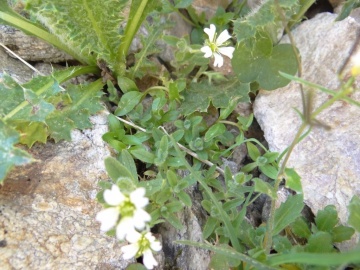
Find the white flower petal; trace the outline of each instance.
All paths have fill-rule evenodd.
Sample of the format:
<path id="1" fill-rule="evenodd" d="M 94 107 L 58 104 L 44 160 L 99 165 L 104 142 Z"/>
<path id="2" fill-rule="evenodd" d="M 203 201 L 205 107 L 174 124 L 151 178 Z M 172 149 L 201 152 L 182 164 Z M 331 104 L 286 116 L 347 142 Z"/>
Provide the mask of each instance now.
<path id="1" fill-rule="evenodd" d="M 216 53 L 214 53 L 214 59 L 215 57 L 214 64 L 215 68 L 217 66 L 219 67 L 223 66 L 223 58 L 220 54 Z"/>
<path id="2" fill-rule="evenodd" d="M 159 241 L 155 241 L 153 242 L 152 242 L 150 246 L 153 251 L 157 251 L 157 252 L 161 250 L 162 248 L 162 246 L 160 242 Z"/>
<path id="3" fill-rule="evenodd" d="M 209 46 L 205 46 L 200 49 L 201 51 L 201 52 L 205 53 L 204 57 L 207 58 L 211 57 L 213 53 L 210 47 Z"/>
<path id="4" fill-rule="evenodd" d="M 127 234 L 129 234 L 133 233 L 134 229 L 133 220 L 131 217 L 126 217 L 122 218 L 116 228 L 116 237 L 120 240 L 124 240 Z"/>
<path id="5" fill-rule="evenodd" d="M 138 242 L 141 237 L 142 239 L 142 234 L 141 234 L 135 230 L 131 231 L 130 230 L 126 236 L 126 240 L 130 243 L 134 243 Z"/>
<path id="6" fill-rule="evenodd" d="M 218 37 L 216 40 L 216 45 L 219 46 L 220 46 L 229 39 L 231 38 L 231 36 L 228 32 L 227 30 L 224 30 Z"/>
<path id="7" fill-rule="evenodd" d="M 124 201 L 125 197 L 121 192 L 118 186 L 117 185 L 113 185 L 110 191 L 108 189 L 104 191 L 104 199 L 106 203 L 113 206 L 117 206 L 121 204 L 120 203 Z"/>
<path id="8" fill-rule="evenodd" d="M 119 216 L 119 212 L 117 208 L 113 207 L 112 207 L 101 210 L 98 214 L 97 212 L 96 219 L 97 221 L 101 222 L 101 226 L 100 230 L 105 232 L 108 231 L 115 226 Z"/>
<path id="9" fill-rule="evenodd" d="M 215 37 L 216 28 L 214 24 L 210 24 L 210 28 L 204 28 L 204 32 L 208 35 L 210 42 L 213 42 Z"/>
<path id="10" fill-rule="evenodd" d="M 153 255 L 150 249 L 149 249 L 145 251 L 144 250 L 143 257 L 143 262 L 144 266 L 148 269 L 153 269 L 155 265 L 156 267 L 158 264 Z"/>
<path id="11" fill-rule="evenodd" d="M 220 47 L 222 48 L 218 48 L 219 52 L 224 55 L 230 58 L 231 60 L 233 56 L 233 53 L 235 49 L 234 47 Z"/>
<path id="12" fill-rule="evenodd" d="M 124 253 L 122 255 L 123 259 L 127 260 L 132 258 L 135 257 L 135 256 L 139 249 L 139 245 L 138 243 L 135 243 L 121 247 L 121 251 Z"/>
<path id="13" fill-rule="evenodd" d="M 135 228 L 139 230 L 141 230 L 145 228 L 146 222 L 152 221 L 151 220 L 151 216 L 147 212 L 142 209 L 139 209 L 135 211 L 133 217 L 133 223 Z"/>
<path id="14" fill-rule="evenodd" d="M 136 207 L 137 208 L 142 208 L 146 206 L 148 204 L 149 200 L 148 198 L 144 197 L 146 190 L 145 192 L 145 188 L 138 188 L 130 194 L 130 200 Z"/>

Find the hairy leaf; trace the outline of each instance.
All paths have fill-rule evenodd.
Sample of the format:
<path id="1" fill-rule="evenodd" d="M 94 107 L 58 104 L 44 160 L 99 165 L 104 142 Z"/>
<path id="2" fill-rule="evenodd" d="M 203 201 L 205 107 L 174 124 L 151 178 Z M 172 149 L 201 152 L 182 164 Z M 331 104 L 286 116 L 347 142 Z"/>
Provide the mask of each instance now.
<path id="1" fill-rule="evenodd" d="M 32 157 L 27 152 L 16 147 L 14 145 L 19 142 L 19 133 L 15 130 L 0 120 L 0 143 L 1 141 L 0 148 L 0 185 L 2 184 L 5 178 L 6 174 L 10 171 L 13 166 L 18 165 L 23 165 L 29 163 L 33 161 Z"/>
<path id="2" fill-rule="evenodd" d="M 59 0 L 55 1 L 48 0 L 27 1 L 26 10 L 44 25 L 65 44 L 80 53 L 82 58 L 89 64 L 96 64 L 97 59 L 104 59 L 110 66 L 115 65 L 115 56 L 120 43 L 121 34 L 119 30 L 120 24 L 124 19 L 122 13 L 127 4 L 128 0 L 117 0 L 119 1 L 107 0 L 100 1 L 94 0 L 75 0 L 71 1 L 65 0 Z"/>
<path id="3" fill-rule="evenodd" d="M 233 78 L 227 81 L 217 82 L 219 83 L 209 84 L 206 80 L 198 83 L 191 83 L 188 90 L 184 94 L 185 100 L 180 107 L 183 114 L 188 115 L 196 111 L 205 112 L 210 104 L 210 101 L 217 108 L 226 108 L 232 99 L 239 99 L 239 102 L 248 102 L 249 98 L 248 94 L 250 90 L 249 84 L 245 83 L 242 83 L 238 80 Z"/>

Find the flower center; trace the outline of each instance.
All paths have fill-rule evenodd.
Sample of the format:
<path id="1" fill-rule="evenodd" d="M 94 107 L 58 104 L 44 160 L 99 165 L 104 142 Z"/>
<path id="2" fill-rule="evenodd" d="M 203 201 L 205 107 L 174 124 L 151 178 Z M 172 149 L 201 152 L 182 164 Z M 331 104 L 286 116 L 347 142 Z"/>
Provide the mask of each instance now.
<path id="1" fill-rule="evenodd" d="M 130 216 L 131 217 L 133 216 L 136 209 L 135 205 L 131 202 L 129 198 L 126 198 L 123 203 L 119 206 L 119 210 L 122 217 Z"/>
<path id="2" fill-rule="evenodd" d="M 138 241 L 139 249 L 137 253 L 138 256 L 142 255 L 146 250 L 150 249 L 150 241 L 144 236 L 146 235 L 142 235 L 140 239 Z"/>

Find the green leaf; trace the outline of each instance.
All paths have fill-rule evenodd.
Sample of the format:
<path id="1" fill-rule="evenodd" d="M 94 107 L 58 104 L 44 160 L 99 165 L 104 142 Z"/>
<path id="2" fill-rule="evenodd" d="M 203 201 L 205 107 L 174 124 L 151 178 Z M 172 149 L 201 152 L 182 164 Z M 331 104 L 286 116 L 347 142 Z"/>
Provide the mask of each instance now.
<path id="1" fill-rule="evenodd" d="M 173 171 L 169 170 L 167 172 L 167 179 L 169 183 L 169 185 L 173 188 L 177 185 L 178 181 L 179 181 L 177 176 Z"/>
<path id="2" fill-rule="evenodd" d="M 352 10 L 356 8 L 360 7 L 360 1 L 358 0 L 348 0 L 344 2 L 341 10 L 339 15 L 337 16 L 336 21 L 340 21 L 344 19 L 348 16 L 349 16 Z"/>
<path id="3" fill-rule="evenodd" d="M 133 91 L 139 91 L 139 90 L 134 81 L 126 77 L 119 76 L 117 79 L 118 84 L 122 92 L 125 93 Z"/>
<path id="4" fill-rule="evenodd" d="M 301 178 L 293 168 L 285 168 L 285 175 L 286 185 L 285 183 L 286 188 L 292 189 L 293 190 L 299 194 L 302 194 L 303 192 L 301 182 Z"/>
<path id="5" fill-rule="evenodd" d="M 348 204 L 349 214 L 348 223 L 352 226 L 354 227 L 357 232 L 360 232 L 360 199 L 358 196 L 354 195 L 351 200 L 349 206 Z"/>
<path id="6" fill-rule="evenodd" d="M 112 82 L 109 79 L 107 82 L 107 90 L 109 93 L 109 101 L 110 101 L 116 104 L 120 101 L 120 98 L 117 90 L 114 86 Z"/>
<path id="7" fill-rule="evenodd" d="M 273 240 L 274 249 L 279 253 L 286 253 L 291 250 L 292 246 L 292 245 L 290 241 L 287 237 L 278 235 L 276 235 Z"/>
<path id="8" fill-rule="evenodd" d="M 276 179 L 278 174 L 278 169 L 274 167 L 275 166 L 268 164 L 264 164 L 266 165 L 259 166 L 260 171 L 266 175 L 268 177 L 272 179 Z"/>
<path id="9" fill-rule="evenodd" d="M 155 163 L 155 165 L 159 166 L 163 164 L 166 160 L 168 156 L 168 148 L 169 144 L 168 143 L 168 139 L 167 135 L 164 135 L 161 139 L 159 147 L 157 150 L 156 155 L 156 157 L 154 161 Z"/>
<path id="10" fill-rule="evenodd" d="M 147 269 L 144 265 L 139 263 L 134 263 L 136 264 L 131 264 L 127 266 L 126 270 L 145 270 Z"/>
<path id="11" fill-rule="evenodd" d="M 311 232 L 308 225 L 304 219 L 303 217 L 298 217 L 290 226 L 294 234 L 295 234 L 300 237 L 308 239 L 310 237 L 311 233 Z"/>
<path id="12" fill-rule="evenodd" d="M 255 190 L 256 192 L 260 192 L 269 196 L 273 199 L 276 199 L 277 196 L 273 186 L 272 186 L 268 183 L 263 181 L 262 179 L 258 178 L 253 178 L 252 181 L 254 181 L 255 186 Z"/>
<path id="13" fill-rule="evenodd" d="M 76 128 L 81 129 L 90 128 L 92 125 L 89 119 L 90 115 L 94 114 L 103 109 L 100 100 L 102 94 L 101 90 L 103 86 L 103 81 L 100 79 L 87 85 L 69 85 L 66 93 L 62 94 L 63 98 L 57 101 L 56 107 L 57 109 L 46 118 L 46 123 L 48 126 L 50 135 L 56 142 L 63 139 L 67 140 L 71 140 L 71 130 Z M 69 96 L 71 100 L 63 100 Z"/>
<path id="14" fill-rule="evenodd" d="M 266 90 L 273 90 L 287 85 L 290 81 L 279 74 L 280 71 L 286 72 L 293 75 L 297 72 L 297 65 L 296 56 L 291 45 L 289 44 L 281 44 L 274 46 L 270 55 L 266 55 L 260 50 L 256 48 L 261 47 L 260 45 L 255 47 L 255 51 L 253 48 L 249 48 L 245 42 L 240 42 L 235 51 L 232 60 L 232 64 L 234 71 L 238 76 L 239 80 L 244 83 L 250 83 L 255 81 L 259 83 L 260 87 Z M 261 39 L 255 42 L 266 42 Z"/>
<path id="15" fill-rule="evenodd" d="M 221 135 L 226 132 L 226 128 L 224 124 L 220 123 L 215 123 L 217 124 L 212 125 L 205 134 L 204 140 L 206 141 L 204 142 L 208 142 L 210 141 L 214 138 L 220 135 Z"/>
<path id="16" fill-rule="evenodd" d="M 7 174 L 12 168 L 14 166 L 22 165 L 27 164 L 35 160 L 30 156 L 27 152 L 16 147 L 14 145 L 19 142 L 19 133 L 15 130 L 9 126 L 0 119 L 0 143 L 1 141 L 0 148 L 0 185 L 2 184 Z"/>
<path id="17" fill-rule="evenodd" d="M 286 202 L 282 203 L 278 209 L 276 209 L 274 218 L 274 222 L 273 235 L 275 235 L 279 234 L 282 230 L 299 217 L 304 206 L 303 200 L 303 196 L 301 195 L 295 195 L 293 196 L 289 196 Z"/>
<path id="18" fill-rule="evenodd" d="M 143 93 L 136 91 L 132 91 L 128 92 L 122 96 L 117 109 L 116 109 L 114 114 L 118 116 L 122 116 L 128 113 L 132 110 L 133 110 L 135 106 L 139 103 L 143 96 Z"/>
<path id="19" fill-rule="evenodd" d="M 130 151 L 132 155 L 136 157 L 138 159 L 146 163 L 150 163 L 153 164 L 154 162 L 155 156 L 154 154 L 149 152 L 144 149 L 135 149 Z"/>
<path id="20" fill-rule="evenodd" d="M 186 8 L 190 5 L 192 4 L 193 0 L 176 0 L 175 3 L 175 8 L 181 9 L 182 8 Z"/>
<path id="21" fill-rule="evenodd" d="M 259 150 L 258 149 L 253 143 L 249 142 L 246 143 L 246 144 L 248 152 L 248 153 L 250 157 L 253 161 L 256 161 L 259 156 L 261 155 Z"/>
<path id="22" fill-rule="evenodd" d="M 231 80 L 211 84 L 207 81 L 203 81 L 196 83 L 191 83 L 188 89 L 184 93 L 184 102 L 181 103 L 180 109 L 184 115 L 188 115 L 196 111 L 206 112 L 210 102 L 217 108 L 226 108 L 232 99 L 237 99 L 241 102 L 248 102 L 249 98 L 248 94 L 250 90 L 249 84 L 245 84 L 236 79 L 232 78 Z"/>
<path id="23" fill-rule="evenodd" d="M 215 218 L 210 216 L 211 217 L 208 217 L 204 227 L 203 230 L 203 238 L 206 239 L 212 234 L 218 224 L 218 219 Z"/>
<path id="24" fill-rule="evenodd" d="M 340 242 L 345 241 L 351 239 L 352 236 L 355 232 L 356 231 L 352 228 L 347 226 L 339 225 L 332 230 L 332 241 L 335 242 Z"/>
<path id="25" fill-rule="evenodd" d="M 37 142 L 46 143 L 47 139 L 47 129 L 45 125 L 45 124 L 37 122 L 31 122 L 31 123 L 18 126 L 17 129 L 19 131 L 21 135 L 20 139 L 20 143 L 23 144 L 27 145 L 29 148 L 32 147 L 35 142 Z"/>
<path id="26" fill-rule="evenodd" d="M 323 210 L 319 210 L 315 218 L 315 222 L 318 229 L 318 230 L 327 232 L 331 232 L 338 222 L 338 215 L 336 209 L 334 205 L 327 205 Z"/>
<path id="27" fill-rule="evenodd" d="M 162 212 L 163 217 L 173 226 L 177 229 L 180 230 L 184 227 L 183 226 L 180 221 L 174 214 L 167 212 Z"/>
<path id="28" fill-rule="evenodd" d="M 320 231 L 309 237 L 308 242 L 305 248 L 305 251 L 313 253 L 320 253 L 331 252 L 334 248 L 333 249 L 332 239 L 331 235 L 328 232 Z"/>
<path id="29" fill-rule="evenodd" d="M 115 182 L 120 178 L 126 178 L 131 179 L 135 184 L 139 181 L 137 181 L 137 178 L 138 177 L 134 178 L 131 172 L 123 165 L 117 160 L 116 159 L 112 157 L 109 157 L 105 159 L 105 167 L 107 172 L 111 179 Z"/>
<path id="30" fill-rule="evenodd" d="M 55 109 L 53 105 L 48 102 L 44 99 L 61 91 L 56 81 L 51 77 L 38 77 L 32 80 L 32 84 L 36 82 L 36 86 L 35 90 L 29 83 L 23 86 L 19 84 L 6 73 L 2 73 L 0 76 L 0 100 L 2 101 L 2 105 L 0 108 L 0 113 L 5 121 L 12 120 L 10 121 L 19 120 L 33 122 L 44 122 L 46 117 Z"/>
<path id="31" fill-rule="evenodd" d="M 124 167 L 128 169 L 132 176 L 132 179 L 138 179 L 138 177 L 136 165 L 130 153 L 126 150 L 122 150 L 120 155 L 119 160 Z"/>
<path id="32" fill-rule="evenodd" d="M 177 195 L 181 202 L 185 205 L 189 207 L 193 206 L 192 205 L 192 202 L 191 198 L 186 192 L 182 191 L 181 191 L 177 193 Z"/>
<path id="33" fill-rule="evenodd" d="M 44 25 L 65 44 L 74 51 L 75 51 L 89 64 L 96 64 L 96 59 L 102 59 L 112 67 L 117 65 L 115 56 L 120 45 L 121 36 L 119 33 L 119 28 L 120 24 L 124 19 L 121 15 L 127 5 L 128 1 L 124 0 L 115 1 L 109 0 L 105 0 L 100 2 L 96 0 L 72 0 L 74 1 L 60 0 L 55 1 L 49 0 L 39 0 L 35 1 L 28 1 L 26 8 L 29 13 L 40 21 Z"/>

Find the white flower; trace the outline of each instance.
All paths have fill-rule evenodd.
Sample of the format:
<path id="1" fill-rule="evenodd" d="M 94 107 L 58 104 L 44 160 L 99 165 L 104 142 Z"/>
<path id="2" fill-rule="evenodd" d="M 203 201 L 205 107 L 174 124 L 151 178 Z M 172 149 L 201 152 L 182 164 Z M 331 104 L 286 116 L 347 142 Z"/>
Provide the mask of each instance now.
<path id="1" fill-rule="evenodd" d="M 96 219 L 101 222 L 101 226 L 100 230 L 106 232 L 116 226 L 116 235 L 119 240 L 124 240 L 128 234 L 134 234 L 136 229 L 141 230 L 145 228 L 147 222 L 151 221 L 151 216 L 143 209 L 148 203 L 148 198 L 144 197 L 145 193 L 145 188 L 139 188 L 127 195 L 122 194 L 117 185 L 113 185 L 111 190 L 104 190 L 104 199 L 107 204 L 112 206 L 101 211 L 97 214 Z"/>
<path id="2" fill-rule="evenodd" d="M 125 260 L 143 255 L 143 262 L 144 266 L 148 269 L 153 269 L 158 264 L 153 255 L 153 251 L 160 251 L 162 247 L 160 242 L 155 240 L 157 239 L 149 232 L 143 233 L 142 234 L 135 232 L 135 233 L 127 235 L 126 239 L 131 244 L 121 247 L 121 251 L 123 252 L 123 258 Z"/>
<path id="3" fill-rule="evenodd" d="M 355 76 L 360 75 L 360 52 L 359 50 L 356 54 L 351 57 L 351 61 L 352 67 L 351 72 L 353 76 Z"/>
<path id="4" fill-rule="evenodd" d="M 207 58 L 213 56 L 215 60 L 214 61 L 214 66 L 222 67 L 223 63 L 223 54 L 231 59 L 233 55 L 233 53 L 235 49 L 234 47 L 224 47 L 226 41 L 230 39 L 231 37 L 227 30 L 224 30 L 216 39 L 216 28 L 214 24 L 210 24 L 210 28 L 205 28 L 204 31 L 208 36 L 209 38 L 210 39 L 206 40 L 205 45 L 201 49 L 202 52 L 205 53 L 204 57 Z"/>

